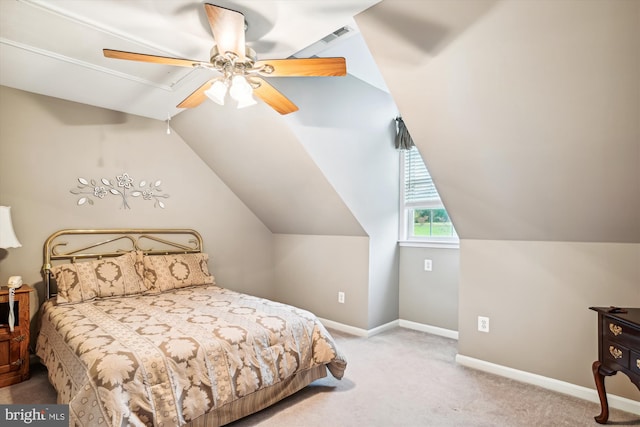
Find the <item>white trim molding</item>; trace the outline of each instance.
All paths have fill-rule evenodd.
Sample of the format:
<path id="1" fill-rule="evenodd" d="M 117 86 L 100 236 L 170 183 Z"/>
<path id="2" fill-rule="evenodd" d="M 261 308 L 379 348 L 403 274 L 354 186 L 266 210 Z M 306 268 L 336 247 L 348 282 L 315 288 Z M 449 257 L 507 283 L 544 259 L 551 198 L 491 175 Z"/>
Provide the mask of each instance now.
<path id="1" fill-rule="evenodd" d="M 77 66 L 83 67 L 91 70 L 108 74 L 142 84 L 160 89 L 171 93 L 177 82 L 172 83 L 171 85 L 159 83 L 143 78 L 137 76 L 101 66 L 67 56 L 51 51 L 28 45 L 4 38 L 0 37 L 0 44 L 10 46 L 35 54 L 47 57 L 55 60 L 62 61 Z M 190 75 L 194 70 L 190 70 L 187 75 Z M 184 79 L 187 76 L 179 78 L 179 81 Z"/>
<path id="2" fill-rule="evenodd" d="M 395 320 L 395 321 L 390 322 L 368 330 L 367 332 L 368 332 L 367 336 L 370 337 L 391 329 L 393 329 L 399 326 L 399 320 Z"/>
<path id="3" fill-rule="evenodd" d="M 458 338 L 458 331 L 450 330 L 438 327 L 401 319 L 390 322 L 369 330 L 355 327 L 326 319 L 322 318 L 318 318 L 324 326 L 342 332 L 357 336 L 366 337 L 370 337 L 380 333 L 397 327 L 401 327 L 457 340 Z"/>
<path id="4" fill-rule="evenodd" d="M 408 240 L 400 240 L 398 242 L 399 246 L 404 247 L 430 248 L 443 249 L 459 249 L 459 241 L 449 241 L 445 242 L 443 241 L 439 242 L 435 241 L 430 241 Z"/>
<path id="5" fill-rule="evenodd" d="M 551 378 L 528 372 L 519 370 L 466 356 L 457 353 L 456 358 L 456 362 L 463 366 L 483 371 L 540 387 L 596 403 L 600 402 L 596 390 Z M 615 395 L 607 394 L 609 407 L 640 415 L 640 402 Z"/>
<path id="6" fill-rule="evenodd" d="M 399 326 L 402 327 L 415 330 L 449 338 L 457 340 L 459 335 L 457 331 L 424 324 L 406 320 L 399 319 Z"/>
<path id="7" fill-rule="evenodd" d="M 355 327 L 337 322 L 322 318 L 318 318 L 323 325 L 328 328 L 335 329 L 335 330 L 353 335 L 364 337 L 369 337 L 394 328 L 399 326 L 399 321 L 397 320 L 388 323 L 369 330 L 364 329 Z"/>

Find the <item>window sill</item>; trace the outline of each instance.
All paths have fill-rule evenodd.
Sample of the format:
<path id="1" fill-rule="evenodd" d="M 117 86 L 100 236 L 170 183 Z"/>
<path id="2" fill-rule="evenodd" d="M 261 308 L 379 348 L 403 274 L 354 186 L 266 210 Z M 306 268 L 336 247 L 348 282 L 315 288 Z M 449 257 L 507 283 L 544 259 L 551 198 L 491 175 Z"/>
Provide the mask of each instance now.
<path id="1" fill-rule="evenodd" d="M 459 249 L 459 242 L 452 242 L 430 241 L 403 240 L 398 242 L 399 246 L 404 247 L 411 247 L 430 248 L 453 249 Z"/>

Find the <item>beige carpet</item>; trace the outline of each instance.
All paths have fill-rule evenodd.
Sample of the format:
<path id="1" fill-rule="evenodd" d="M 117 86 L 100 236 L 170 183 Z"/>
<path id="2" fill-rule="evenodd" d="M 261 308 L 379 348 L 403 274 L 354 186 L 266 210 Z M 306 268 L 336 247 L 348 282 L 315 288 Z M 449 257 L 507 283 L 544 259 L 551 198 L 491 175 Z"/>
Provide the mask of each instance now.
<path id="1" fill-rule="evenodd" d="M 378 426 L 382 427 L 403 426 L 462 426 L 466 427 L 501 426 L 597 426 L 593 418 L 600 410 L 599 405 L 475 370 L 462 367 L 455 363 L 456 341 L 407 329 L 397 328 L 369 338 L 363 338 L 332 331 L 340 347 L 347 356 L 349 363 L 344 380 L 339 381 L 330 377 L 317 381 L 300 392 L 265 410 L 229 425 L 233 427 L 255 426 L 274 427 Z M 0 390 L 0 403 L 55 403 L 55 393 L 46 380 L 46 370 L 35 364 L 31 380 Z M 610 420 L 611 425 L 640 425 L 640 416 L 611 409 Z"/>

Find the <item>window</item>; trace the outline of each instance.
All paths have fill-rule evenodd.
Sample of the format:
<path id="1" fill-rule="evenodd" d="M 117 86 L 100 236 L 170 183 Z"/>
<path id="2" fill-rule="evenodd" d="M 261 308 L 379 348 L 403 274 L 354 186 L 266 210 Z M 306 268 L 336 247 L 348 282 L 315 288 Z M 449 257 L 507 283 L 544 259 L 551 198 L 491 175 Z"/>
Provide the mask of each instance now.
<path id="1" fill-rule="evenodd" d="M 413 147 L 409 150 L 403 150 L 401 156 L 401 214 L 400 241 L 458 244 L 458 238 L 453 225 L 417 148 Z"/>

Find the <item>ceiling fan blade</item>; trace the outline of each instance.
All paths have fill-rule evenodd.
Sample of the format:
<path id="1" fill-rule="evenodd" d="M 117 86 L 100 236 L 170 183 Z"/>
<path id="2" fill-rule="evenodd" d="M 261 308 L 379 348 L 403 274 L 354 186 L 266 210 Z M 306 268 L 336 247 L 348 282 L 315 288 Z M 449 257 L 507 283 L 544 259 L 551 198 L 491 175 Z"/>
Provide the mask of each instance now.
<path id="1" fill-rule="evenodd" d="M 245 57 L 245 21 L 243 13 L 211 4 L 205 3 L 205 9 L 207 16 L 219 53 L 223 54 L 227 52 L 232 52 L 239 56 L 242 61 Z"/>
<path id="2" fill-rule="evenodd" d="M 177 108 L 191 108 L 196 107 L 202 103 L 207 97 L 204 92 L 209 89 L 215 80 L 216 79 L 211 79 L 203 84 L 186 98 L 179 104 L 178 103 Z"/>
<path id="3" fill-rule="evenodd" d="M 258 77 L 254 77 L 250 79 L 254 82 L 260 83 L 260 87 L 254 88 L 254 94 L 261 99 L 279 113 L 283 115 L 297 111 L 299 108 L 291 101 L 274 87 L 264 80 Z"/>
<path id="4" fill-rule="evenodd" d="M 199 65 L 206 66 L 210 66 L 210 63 L 194 60 L 167 57 L 130 52 L 108 49 L 103 49 L 104 56 L 108 58 L 139 61 L 144 62 L 170 65 L 186 67 L 192 68 Z"/>
<path id="5" fill-rule="evenodd" d="M 261 67 L 265 67 L 265 70 L 260 72 L 260 75 L 277 77 L 284 76 L 342 76 L 346 75 L 346 62 L 345 58 L 339 57 L 332 57 L 330 58 L 315 58 L 260 60 L 255 63 L 255 68 Z M 269 72 L 270 66 L 273 67 L 273 71 Z"/>

